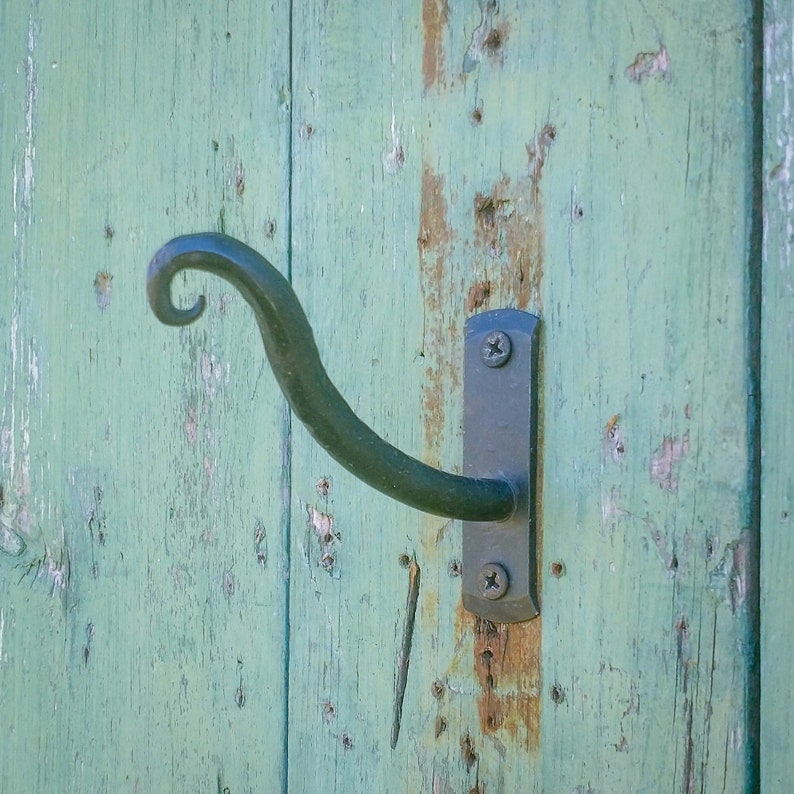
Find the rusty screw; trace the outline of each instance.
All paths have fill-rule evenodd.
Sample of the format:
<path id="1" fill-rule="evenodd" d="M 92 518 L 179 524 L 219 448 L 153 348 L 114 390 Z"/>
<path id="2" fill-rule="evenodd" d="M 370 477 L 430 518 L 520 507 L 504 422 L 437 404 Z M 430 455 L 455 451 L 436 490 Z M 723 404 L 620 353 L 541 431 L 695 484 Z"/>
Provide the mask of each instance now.
<path id="1" fill-rule="evenodd" d="M 511 354 L 511 341 L 507 334 L 501 331 L 493 331 L 486 336 L 481 347 L 481 357 L 484 364 L 489 367 L 494 368 L 503 366 L 508 360 Z"/>
<path id="2" fill-rule="evenodd" d="M 505 595 L 509 587 L 509 580 L 506 570 L 500 565 L 496 563 L 489 563 L 481 567 L 477 581 L 479 591 L 482 596 L 489 600 L 495 600 L 499 599 Z"/>

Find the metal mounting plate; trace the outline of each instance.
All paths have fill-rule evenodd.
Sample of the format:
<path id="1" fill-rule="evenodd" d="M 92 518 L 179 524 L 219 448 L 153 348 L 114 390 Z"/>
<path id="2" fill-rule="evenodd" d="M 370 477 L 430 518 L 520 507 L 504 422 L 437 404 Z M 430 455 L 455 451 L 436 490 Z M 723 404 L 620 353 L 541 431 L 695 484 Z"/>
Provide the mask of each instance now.
<path id="1" fill-rule="evenodd" d="M 466 322 L 465 332 L 463 473 L 468 476 L 506 479 L 516 488 L 517 511 L 503 522 L 463 522 L 463 604 L 468 611 L 493 622 L 507 623 L 525 621 L 537 616 L 536 596 L 535 471 L 537 426 L 537 333 L 539 319 L 532 314 L 512 309 L 501 309 L 475 315 Z"/>

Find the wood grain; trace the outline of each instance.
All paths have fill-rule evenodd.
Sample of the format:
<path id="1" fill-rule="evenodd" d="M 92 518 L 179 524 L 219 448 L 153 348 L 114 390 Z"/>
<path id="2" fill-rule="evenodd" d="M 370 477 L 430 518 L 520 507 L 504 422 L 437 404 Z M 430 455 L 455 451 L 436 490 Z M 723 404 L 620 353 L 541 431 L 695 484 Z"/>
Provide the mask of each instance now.
<path id="1" fill-rule="evenodd" d="M 748 708 L 753 485 L 748 390 L 748 252 L 752 247 L 752 15 L 748 3 L 562 2 L 252 3 L 111 4 L 13 0 L 0 6 L 0 240 L 6 277 L 0 298 L 0 722 L 0 777 L 9 791 L 573 792 L 748 791 L 752 709 Z M 179 330 L 159 326 L 144 301 L 144 269 L 151 254 L 175 233 L 222 230 L 255 247 L 291 276 L 330 375 L 356 412 L 393 444 L 443 469 L 461 471 L 462 335 L 466 315 L 507 305 L 541 315 L 539 565 L 541 618 L 519 627 L 480 622 L 460 607 L 460 524 L 415 513 L 358 483 L 289 420 L 246 305 L 219 282 L 194 276 L 177 289 L 182 302 L 206 292 L 210 308 L 197 325 Z M 766 244 L 764 369 L 764 592 L 764 735 L 762 775 L 773 789 L 786 772 L 791 643 L 785 624 L 785 571 L 793 553 L 788 539 L 791 366 L 787 148 L 790 6 L 771 2 L 767 33 Z M 392 745 L 396 693 L 404 679 L 398 740 Z M 409 594 L 405 560 L 422 567 Z"/>
<path id="2" fill-rule="evenodd" d="M 791 168 L 794 146 L 790 135 L 794 92 L 794 63 L 791 46 L 794 29 L 794 9 L 789 1 L 765 3 L 763 100 L 764 104 L 763 173 L 764 186 L 763 251 L 762 382 L 762 449 L 761 624 L 761 791 L 785 790 L 791 778 L 790 736 L 794 733 L 794 718 L 792 708 L 794 640 L 787 608 L 791 601 L 788 582 L 794 551 L 791 528 L 794 487 L 791 464 L 794 441 L 794 337 L 794 257 L 791 230 L 794 196 Z"/>
<path id="3" fill-rule="evenodd" d="M 274 382 L 262 373 L 262 356 L 251 312 L 219 282 L 191 280 L 179 292 L 185 302 L 205 290 L 210 309 L 198 325 L 178 332 L 157 323 L 145 300 L 145 266 L 156 249 L 177 232 L 226 229 L 261 247 L 277 264 L 286 265 L 288 122 L 283 96 L 288 93 L 288 9 L 212 2 L 185 4 L 66 4 L 40 1 L 4 3 L 0 16 L 0 104 L 3 278 L 0 318 L 3 526 L 27 543 L 21 557 L 0 554 L 0 719 L 5 729 L 0 755 L 0 776 L 7 791 L 248 791 L 282 787 L 285 733 L 286 579 L 289 567 L 284 545 L 284 410 Z"/>
<path id="4" fill-rule="evenodd" d="M 498 4 L 425 3 L 326 8 L 305 15 L 294 32 L 295 115 L 293 272 L 331 372 L 366 419 L 397 444 L 442 467 L 460 466 L 460 344 L 466 312 L 513 305 L 544 317 L 542 378 L 542 617 L 526 627 L 488 627 L 461 612 L 455 566 L 460 554 L 459 526 L 405 512 L 352 481 L 295 430 L 294 484 L 299 501 L 317 507 L 314 482 L 327 475 L 335 485 L 322 510 L 332 514 L 341 536 L 333 573 L 320 569 L 311 529 L 292 551 L 306 565 L 293 576 L 291 603 L 302 619 L 292 627 L 290 700 L 290 785 L 297 791 L 320 779 L 329 790 L 568 791 L 746 790 L 745 635 L 749 504 L 745 265 L 752 209 L 748 193 L 750 76 L 746 48 L 752 43 L 747 10 L 742 4 Z M 399 646 L 406 587 L 397 562 L 401 554 L 416 555 L 422 578 L 399 744 L 388 747 L 394 651 Z"/>

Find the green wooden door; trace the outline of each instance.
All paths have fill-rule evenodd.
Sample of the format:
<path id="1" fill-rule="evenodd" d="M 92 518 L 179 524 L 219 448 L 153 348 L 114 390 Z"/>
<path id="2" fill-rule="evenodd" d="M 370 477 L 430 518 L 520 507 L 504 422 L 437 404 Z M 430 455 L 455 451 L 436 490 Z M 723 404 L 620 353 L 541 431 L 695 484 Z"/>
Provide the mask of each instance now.
<path id="1" fill-rule="evenodd" d="M 696 2 L 271 2 L 64 3 L 14 0 L 0 5 L 0 244 L 2 248 L 0 456 L 0 777 L 9 791 L 384 792 L 737 792 L 786 790 L 792 641 L 783 612 L 786 563 L 794 561 L 786 530 L 793 486 L 786 472 L 792 414 L 789 112 L 791 5 L 770 3 L 763 40 L 760 4 Z M 179 330 L 157 324 L 145 301 L 148 258 L 171 236 L 193 231 L 225 231 L 258 249 L 289 277 L 306 310 L 328 372 L 357 413 L 395 445 L 446 470 L 461 470 L 462 332 L 470 314 L 509 305 L 542 317 L 539 444 L 540 618 L 522 625 L 492 625 L 463 611 L 460 597 L 461 524 L 412 511 L 367 488 L 333 462 L 291 417 L 263 355 L 251 312 L 225 282 L 194 275 L 178 283 L 178 301 L 207 294 L 208 310 L 198 323 Z M 413 598 L 416 610 L 402 714 L 395 708 L 397 669 Z M 759 736 L 760 678 L 768 721 Z"/>

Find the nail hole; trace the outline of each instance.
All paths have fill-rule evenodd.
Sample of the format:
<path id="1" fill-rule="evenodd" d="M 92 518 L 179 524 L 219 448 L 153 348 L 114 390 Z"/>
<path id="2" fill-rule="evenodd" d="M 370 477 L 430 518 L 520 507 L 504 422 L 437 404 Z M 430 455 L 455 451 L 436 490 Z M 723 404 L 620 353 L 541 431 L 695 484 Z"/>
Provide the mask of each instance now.
<path id="1" fill-rule="evenodd" d="M 341 737 L 341 742 L 344 749 L 347 750 L 351 749 L 353 746 L 353 742 L 352 738 L 350 734 L 346 732 L 344 732 Z"/>
<path id="2" fill-rule="evenodd" d="M 448 575 L 451 577 L 458 577 L 462 575 L 462 564 L 460 560 L 455 559 L 449 562 L 448 569 Z"/>
<path id="3" fill-rule="evenodd" d="M 482 123 L 483 116 L 483 112 L 481 108 L 475 108 L 470 115 L 470 120 L 473 125 L 477 126 Z"/>
<path id="4" fill-rule="evenodd" d="M 564 562 L 557 560 L 550 563 L 550 571 L 551 575 L 557 578 L 564 576 L 566 572 Z"/>
<path id="5" fill-rule="evenodd" d="M 318 494 L 322 497 L 326 498 L 330 494 L 331 488 L 331 481 L 329 477 L 321 477 L 317 482 L 315 487 Z"/>
<path id="6" fill-rule="evenodd" d="M 409 567 L 411 563 L 411 557 L 407 554 L 404 553 L 399 556 L 398 561 L 400 565 L 405 568 Z"/>
<path id="7" fill-rule="evenodd" d="M 468 772 L 472 769 L 477 762 L 477 757 L 473 740 L 468 733 L 461 741 L 461 756 Z"/>
<path id="8" fill-rule="evenodd" d="M 501 32 L 497 29 L 492 29 L 488 34 L 483 43 L 484 49 L 491 54 L 497 52 L 501 47 L 503 42 Z"/>
<path id="9" fill-rule="evenodd" d="M 444 684 L 441 680 L 435 680 L 431 686 L 431 692 L 432 696 L 436 699 L 440 699 L 443 697 L 446 688 Z"/>
<path id="10" fill-rule="evenodd" d="M 558 705 L 564 702 L 565 698 L 565 691 L 559 683 L 556 683 L 551 686 L 550 691 L 550 696 L 553 702 Z"/>

